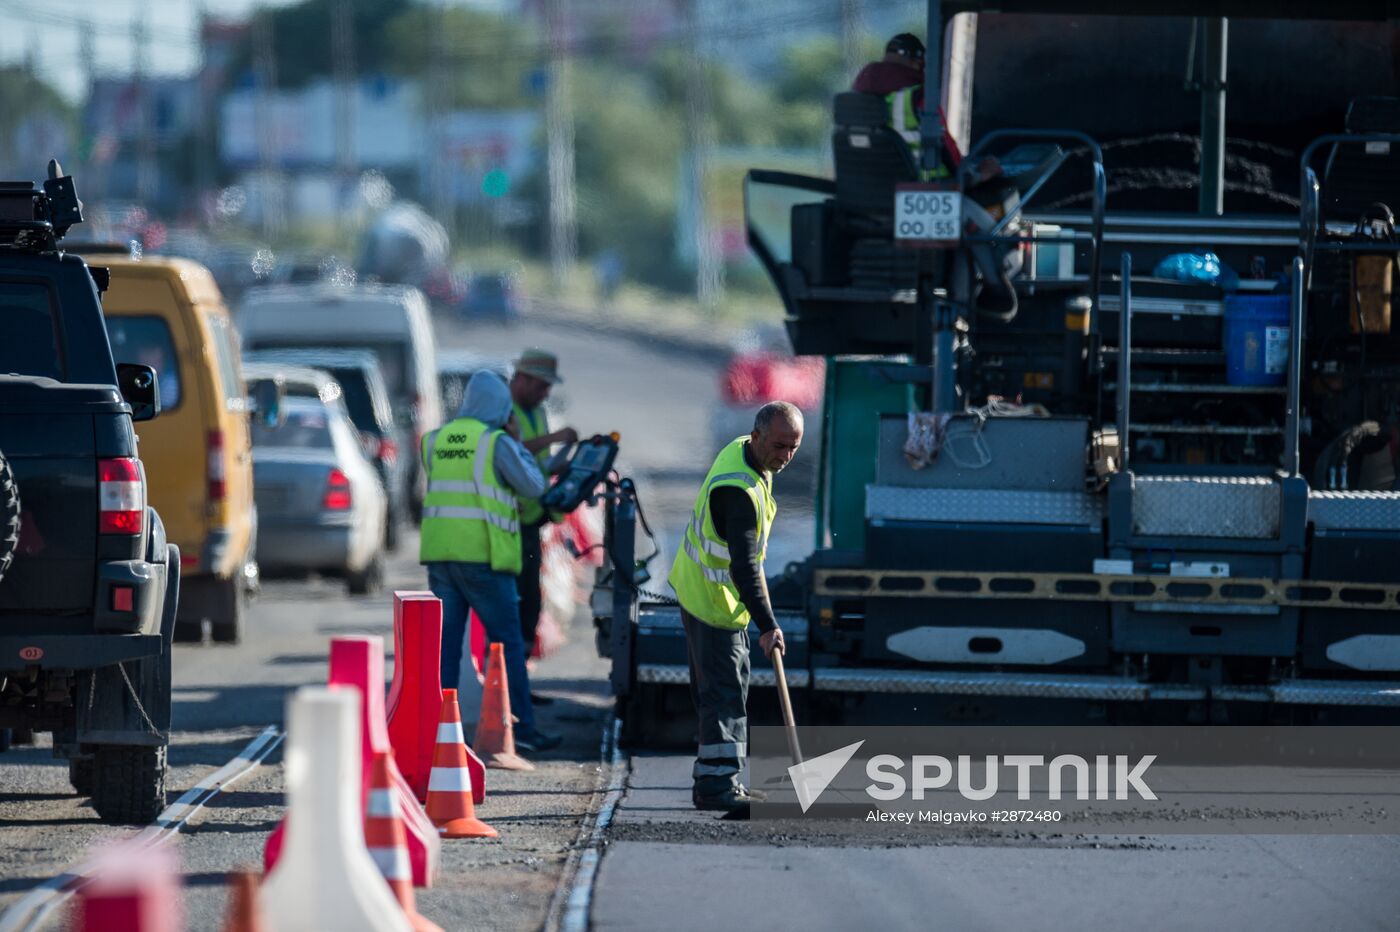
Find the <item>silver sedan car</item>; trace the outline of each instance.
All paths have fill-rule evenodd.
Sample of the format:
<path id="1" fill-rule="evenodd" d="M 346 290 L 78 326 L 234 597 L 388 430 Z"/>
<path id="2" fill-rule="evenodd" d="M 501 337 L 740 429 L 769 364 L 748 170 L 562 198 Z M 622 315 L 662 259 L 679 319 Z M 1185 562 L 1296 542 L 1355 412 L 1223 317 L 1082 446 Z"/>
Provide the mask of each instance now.
<path id="1" fill-rule="evenodd" d="M 283 402 L 284 422 L 275 428 L 255 421 L 253 440 L 255 496 L 259 515 L 258 561 L 268 572 L 311 571 L 344 577 L 352 595 L 376 592 L 383 580 L 383 537 L 386 514 L 386 498 L 374 467 L 365 458 L 353 429 L 341 407 L 310 398 L 288 397 Z"/>

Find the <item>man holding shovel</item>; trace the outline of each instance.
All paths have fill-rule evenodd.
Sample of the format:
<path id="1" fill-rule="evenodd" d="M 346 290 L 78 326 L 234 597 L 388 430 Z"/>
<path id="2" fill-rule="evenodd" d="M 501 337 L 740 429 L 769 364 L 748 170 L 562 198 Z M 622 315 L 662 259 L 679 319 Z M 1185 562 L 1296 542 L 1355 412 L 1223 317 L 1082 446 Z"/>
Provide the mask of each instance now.
<path id="1" fill-rule="evenodd" d="M 785 647 L 769 598 L 762 562 L 776 510 L 771 477 L 788 465 L 799 448 L 803 433 L 803 418 L 799 408 L 781 400 L 764 405 L 757 413 L 752 434 L 735 439 L 721 450 L 704 480 L 668 579 L 679 600 L 687 641 L 691 692 L 699 720 L 699 747 L 693 773 L 692 800 L 697 809 L 730 812 L 743 809 L 758 798 L 739 782 L 747 749 L 747 697 L 750 669 L 748 626 L 751 619 L 760 630 L 759 644 L 767 657 Z"/>

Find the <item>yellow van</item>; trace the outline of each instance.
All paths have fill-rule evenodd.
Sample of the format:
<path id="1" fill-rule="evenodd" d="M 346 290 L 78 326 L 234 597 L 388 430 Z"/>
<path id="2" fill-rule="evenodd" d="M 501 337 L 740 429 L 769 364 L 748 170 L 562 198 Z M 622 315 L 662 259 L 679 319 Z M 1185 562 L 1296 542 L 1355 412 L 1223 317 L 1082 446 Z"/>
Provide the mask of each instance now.
<path id="1" fill-rule="evenodd" d="M 150 365 L 157 371 L 161 412 L 158 418 L 139 425 L 140 455 L 147 469 L 150 501 L 163 519 L 168 539 L 180 547 L 182 570 L 176 639 L 200 640 L 203 620 L 209 620 L 214 641 L 235 642 L 240 638 L 245 597 L 258 578 L 254 554 L 256 532 L 248 403 L 239 362 L 238 338 L 220 292 L 210 272 L 198 263 L 178 258 L 89 255 L 90 264 L 109 267 L 112 279 L 102 302 L 115 360 Z"/>

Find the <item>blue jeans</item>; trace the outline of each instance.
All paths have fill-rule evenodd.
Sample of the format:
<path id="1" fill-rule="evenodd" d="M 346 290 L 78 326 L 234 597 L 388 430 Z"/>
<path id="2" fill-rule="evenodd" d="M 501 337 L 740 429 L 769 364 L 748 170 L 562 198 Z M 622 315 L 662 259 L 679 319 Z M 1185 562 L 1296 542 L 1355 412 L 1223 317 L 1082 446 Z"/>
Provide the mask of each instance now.
<path id="1" fill-rule="evenodd" d="M 443 688 L 458 688 L 470 609 L 474 609 L 482 622 L 489 642 L 502 643 L 507 673 L 511 708 L 523 730 L 533 731 L 535 718 L 531 700 L 519 614 L 519 600 L 515 575 L 492 571 L 489 565 L 480 563 L 438 562 L 427 564 L 429 588 L 441 600 L 443 608 L 441 668 L 441 679 Z"/>

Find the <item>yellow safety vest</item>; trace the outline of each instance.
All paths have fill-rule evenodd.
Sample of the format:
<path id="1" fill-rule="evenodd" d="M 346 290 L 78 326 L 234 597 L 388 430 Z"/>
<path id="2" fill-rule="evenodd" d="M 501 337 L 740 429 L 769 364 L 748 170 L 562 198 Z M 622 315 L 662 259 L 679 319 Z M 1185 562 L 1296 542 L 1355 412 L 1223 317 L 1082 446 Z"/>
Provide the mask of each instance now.
<path id="1" fill-rule="evenodd" d="M 457 562 L 489 564 L 496 572 L 518 574 L 522 567 L 520 524 L 516 496 L 499 481 L 494 466 L 495 443 L 505 432 L 490 428 L 475 418 L 460 418 L 423 437 L 422 455 L 427 469 L 427 488 L 424 500 L 420 542 L 420 562 Z"/>
<path id="2" fill-rule="evenodd" d="M 914 106 L 915 93 L 920 86 L 914 86 L 897 90 L 885 97 L 891 116 L 891 126 L 907 143 L 918 167 L 921 180 L 927 181 L 948 178 L 951 174 L 946 155 L 940 161 L 938 168 L 931 170 L 923 169 L 921 160 L 922 140 L 919 115 Z"/>
<path id="3" fill-rule="evenodd" d="M 752 469 L 744 457 L 744 446 L 749 437 L 738 437 L 721 450 L 703 483 L 683 538 L 683 544 L 676 556 L 668 578 L 683 608 L 694 617 L 715 627 L 728 630 L 743 630 L 751 618 L 730 575 L 729 546 L 717 535 L 709 509 L 710 493 L 716 488 L 728 486 L 742 488 L 754 504 L 759 535 L 759 561 L 764 559 L 769 533 L 777 511 L 770 479 Z"/>

